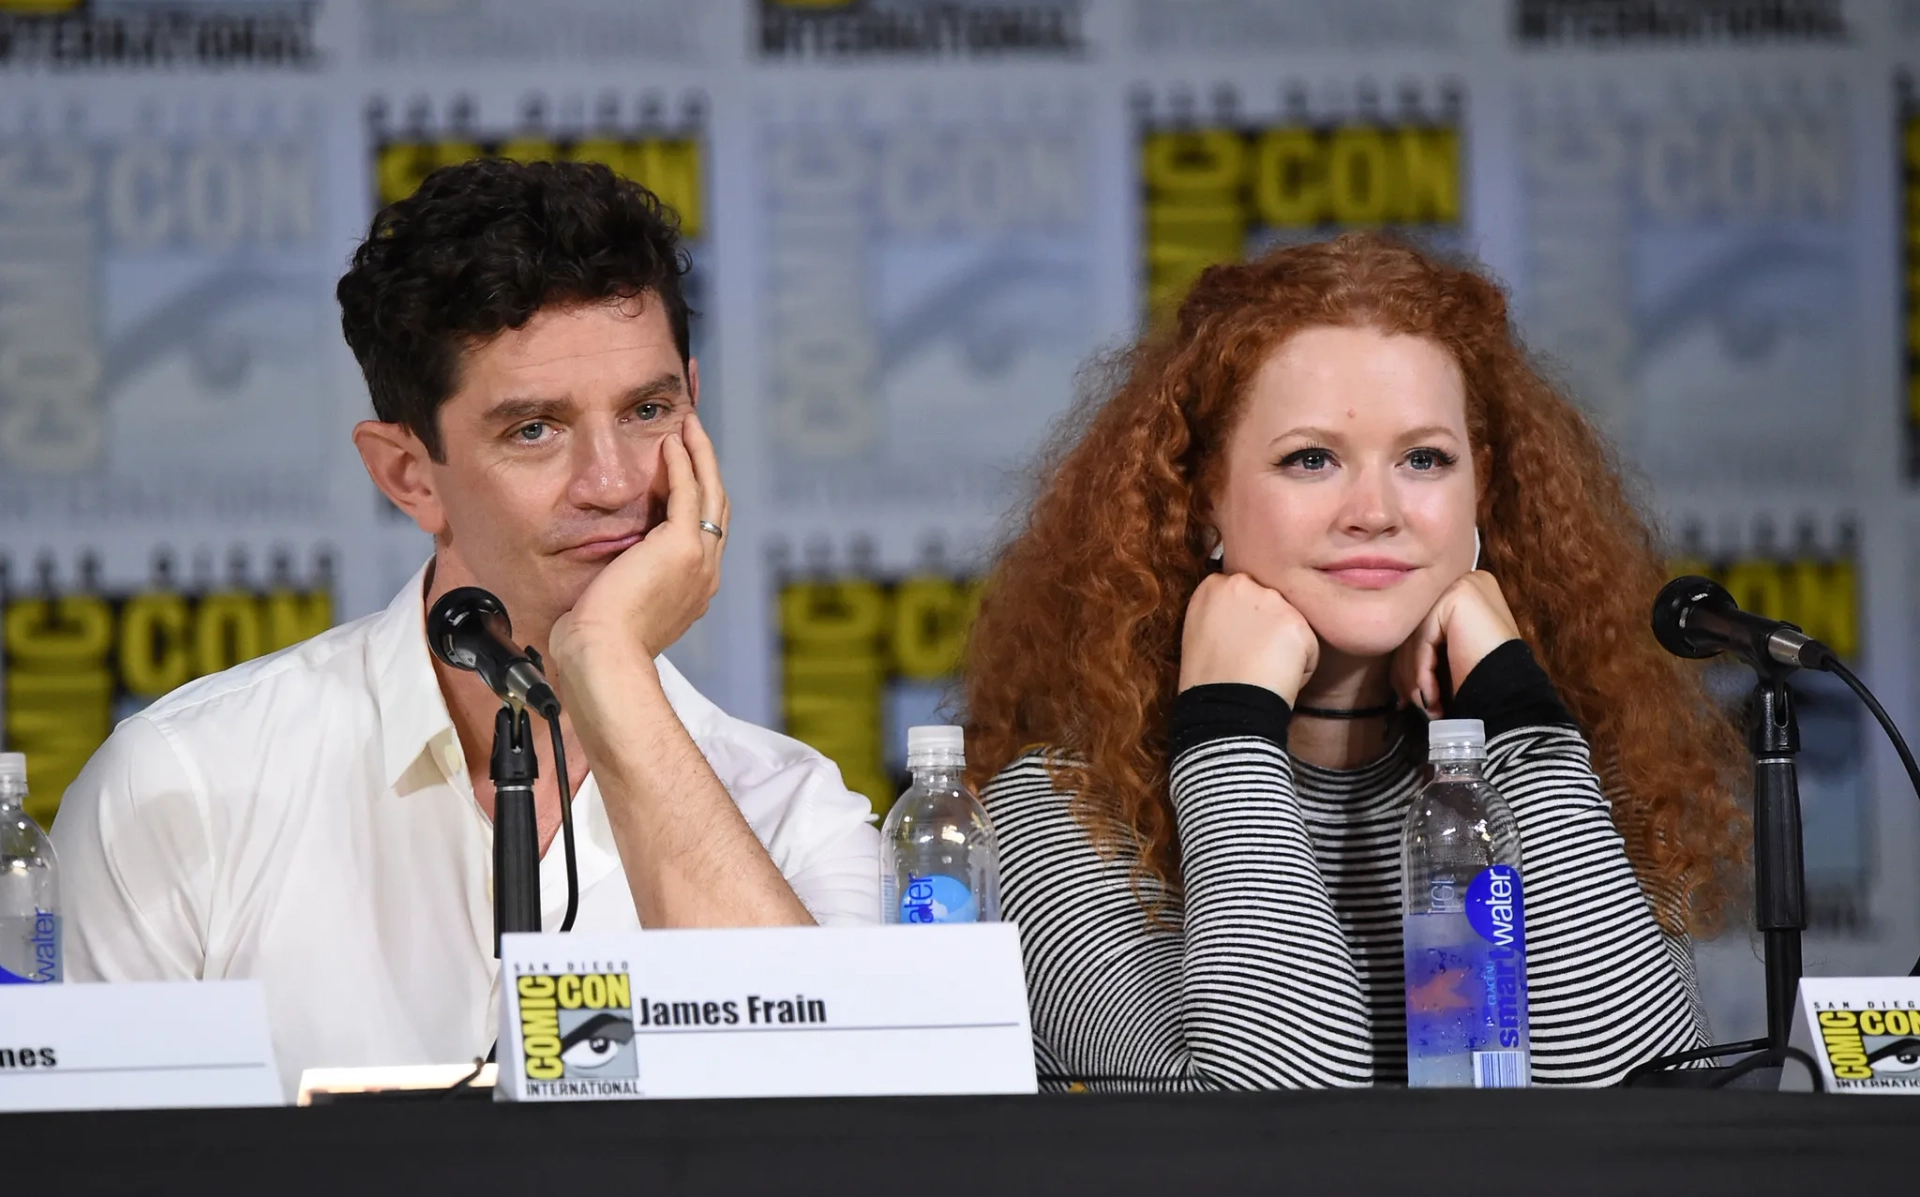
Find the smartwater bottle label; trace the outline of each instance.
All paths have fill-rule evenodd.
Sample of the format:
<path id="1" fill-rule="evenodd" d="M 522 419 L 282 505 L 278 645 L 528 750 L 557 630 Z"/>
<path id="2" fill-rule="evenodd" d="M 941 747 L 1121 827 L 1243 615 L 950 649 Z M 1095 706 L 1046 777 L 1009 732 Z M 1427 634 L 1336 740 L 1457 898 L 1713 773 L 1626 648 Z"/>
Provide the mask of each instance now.
<path id="1" fill-rule="evenodd" d="M 0 984 L 59 982 L 62 978 L 61 932 L 59 915 L 48 911 L 36 910 L 32 916 L 0 918 Z"/>
<path id="2" fill-rule="evenodd" d="M 1406 916 L 1404 922 L 1410 1083 L 1500 1087 L 1525 1084 L 1529 1072 L 1524 954 L 1524 916 L 1519 873 L 1508 866 L 1493 866 L 1480 872 L 1466 888 L 1462 907 Z"/>
<path id="3" fill-rule="evenodd" d="M 1480 872 L 1468 886 L 1465 903 L 1468 922 L 1487 944 L 1483 969 L 1484 995 L 1482 1011 L 1500 1049 L 1526 1048 L 1527 1004 L 1525 969 L 1524 909 L 1521 876 L 1512 866 L 1494 865 Z"/>
<path id="4" fill-rule="evenodd" d="M 972 923 L 978 921 L 979 913 L 977 901 L 970 887 L 959 879 L 942 874 L 923 875 L 911 874 L 900 902 L 900 922 L 918 924 L 941 923 Z"/>

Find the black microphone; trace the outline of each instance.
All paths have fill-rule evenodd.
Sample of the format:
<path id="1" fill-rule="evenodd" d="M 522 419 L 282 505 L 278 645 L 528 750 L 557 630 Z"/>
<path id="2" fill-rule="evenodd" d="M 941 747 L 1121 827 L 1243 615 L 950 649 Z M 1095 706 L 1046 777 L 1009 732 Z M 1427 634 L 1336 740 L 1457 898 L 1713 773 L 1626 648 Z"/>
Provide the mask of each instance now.
<path id="1" fill-rule="evenodd" d="M 1686 658 L 1703 659 L 1728 651 L 1758 670 L 1778 665 L 1827 671 L 1836 659 L 1832 651 L 1791 624 L 1742 611 L 1730 592 L 1712 580 L 1697 576 L 1683 576 L 1667 583 L 1656 598 L 1652 612 L 1652 629 L 1658 642 L 1671 653 Z"/>
<path id="2" fill-rule="evenodd" d="M 530 650 L 513 645 L 511 622 L 501 601 L 492 593 L 479 587 L 460 587 L 442 596 L 429 611 L 426 628 L 430 649 L 437 658 L 451 667 L 476 672 L 501 700 L 517 702 L 551 720 L 559 715 L 561 705 Z"/>

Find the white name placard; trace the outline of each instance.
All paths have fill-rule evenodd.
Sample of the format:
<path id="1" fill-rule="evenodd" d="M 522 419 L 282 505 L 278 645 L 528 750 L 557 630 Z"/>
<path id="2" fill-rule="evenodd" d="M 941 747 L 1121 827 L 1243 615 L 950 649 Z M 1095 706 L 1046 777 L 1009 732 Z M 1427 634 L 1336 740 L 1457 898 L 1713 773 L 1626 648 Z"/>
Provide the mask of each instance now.
<path id="1" fill-rule="evenodd" d="M 1036 1091 L 1031 1032 L 1017 928 L 1010 924 L 644 931 L 611 935 L 513 935 L 503 943 L 498 1099 L 529 1101 L 642 1098 L 1029 1093 Z"/>
<path id="2" fill-rule="evenodd" d="M 271 1048 L 264 991 L 258 981 L 98 984 L 61 983 L 0 985 L 0 1111 L 282 1105 L 285 1100 Z"/>
<path id="3" fill-rule="evenodd" d="M 1920 1095 L 1920 977 L 1852 977 L 1801 979 L 1789 1043 L 1818 1060 L 1827 1092 Z M 1781 1089 L 1809 1090 L 1812 1086 L 1802 1064 L 1791 1062 L 1782 1070 Z"/>

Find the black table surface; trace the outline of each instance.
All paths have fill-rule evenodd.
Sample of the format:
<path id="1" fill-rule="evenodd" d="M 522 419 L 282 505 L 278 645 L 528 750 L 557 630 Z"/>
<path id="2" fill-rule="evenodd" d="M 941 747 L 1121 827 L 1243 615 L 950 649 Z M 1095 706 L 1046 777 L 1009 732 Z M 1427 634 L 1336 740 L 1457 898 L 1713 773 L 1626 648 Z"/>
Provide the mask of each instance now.
<path id="1" fill-rule="evenodd" d="M 743 1193 L 921 1194 L 1283 1192 L 1478 1195 L 1496 1193 L 1920 1193 L 1920 1102 L 1901 1098 L 1686 1091 L 1379 1092 L 633 1102 L 517 1106 L 477 1101 L 364 1101 L 304 1109 L 90 1112 L 0 1115 L 0 1168 L 9 1192 L 443 1193 L 535 1192 L 540 1194 Z"/>

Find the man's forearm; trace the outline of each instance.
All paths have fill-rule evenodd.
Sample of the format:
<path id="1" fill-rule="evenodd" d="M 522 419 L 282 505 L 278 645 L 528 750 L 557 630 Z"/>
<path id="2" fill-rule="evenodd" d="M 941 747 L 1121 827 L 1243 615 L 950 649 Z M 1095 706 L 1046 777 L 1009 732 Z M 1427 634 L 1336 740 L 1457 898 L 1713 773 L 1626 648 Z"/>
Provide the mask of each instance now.
<path id="1" fill-rule="evenodd" d="M 781 874 L 669 704 L 652 661 L 640 653 L 613 649 L 595 658 L 592 676 L 567 687 L 572 721 L 591 761 L 641 924 L 645 927 L 713 927 L 811 924 L 813 919 Z"/>

